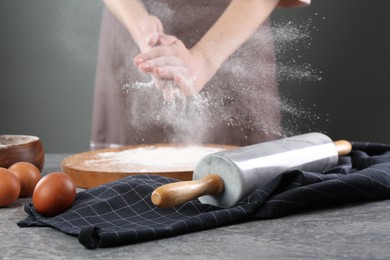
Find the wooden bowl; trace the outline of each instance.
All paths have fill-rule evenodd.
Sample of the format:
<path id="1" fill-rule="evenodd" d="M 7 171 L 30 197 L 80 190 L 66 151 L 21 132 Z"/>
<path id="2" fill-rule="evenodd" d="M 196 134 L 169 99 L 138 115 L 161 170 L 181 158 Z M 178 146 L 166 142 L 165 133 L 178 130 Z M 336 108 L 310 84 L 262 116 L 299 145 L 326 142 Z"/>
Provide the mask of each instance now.
<path id="1" fill-rule="evenodd" d="M 63 171 L 72 177 L 75 182 L 77 187 L 84 188 L 90 188 L 129 176 L 143 174 L 150 174 L 179 179 L 184 181 L 191 180 L 194 168 L 197 161 L 195 158 L 200 159 L 198 154 L 187 154 L 193 148 L 199 152 L 206 151 L 208 152 L 231 149 L 236 147 L 227 145 L 207 144 L 152 144 L 148 145 L 133 145 L 116 148 L 109 148 L 85 152 L 72 155 L 63 159 L 61 165 Z M 177 158 L 172 155 L 183 152 L 184 158 Z M 135 162 L 135 157 L 138 158 Z M 167 154 L 160 154 L 164 152 Z"/>
<path id="2" fill-rule="evenodd" d="M 33 164 L 41 171 L 42 171 L 44 164 L 44 150 L 40 138 L 35 136 L 23 135 L 0 135 L 0 167 L 8 168 L 8 167 L 17 162 L 29 162 Z"/>

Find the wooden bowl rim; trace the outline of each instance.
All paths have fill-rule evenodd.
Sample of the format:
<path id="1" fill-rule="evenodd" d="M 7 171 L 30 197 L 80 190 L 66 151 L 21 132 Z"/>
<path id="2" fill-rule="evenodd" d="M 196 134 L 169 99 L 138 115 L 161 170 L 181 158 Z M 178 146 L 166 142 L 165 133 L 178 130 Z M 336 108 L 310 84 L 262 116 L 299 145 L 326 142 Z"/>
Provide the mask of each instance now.
<path id="1" fill-rule="evenodd" d="M 0 135 L 0 149 L 3 149 L 16 146 L 23 145 L 24 145 L 35 142 L 40 141 L 40 138 L 36 136 L 32 135 L 19 135 L 11 134 L 8 134 L 4 135 Z"/>

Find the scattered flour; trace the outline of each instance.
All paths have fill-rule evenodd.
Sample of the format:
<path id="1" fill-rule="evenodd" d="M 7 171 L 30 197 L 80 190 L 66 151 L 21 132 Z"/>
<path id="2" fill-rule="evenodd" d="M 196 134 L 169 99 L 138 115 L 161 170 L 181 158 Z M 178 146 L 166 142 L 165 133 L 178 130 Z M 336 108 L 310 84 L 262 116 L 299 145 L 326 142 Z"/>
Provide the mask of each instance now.
<path id="1" fill-rule="evenodd" d="M 149 82 L 141 82 L 137 81 L 133 84 L 131 84 L 127 83 L 122 86 L 122 89 L 125 93 L 129 93 L 131 90 L 132 89 L 150 88 L 154 88 L 155 86 L 153 81 L 152 80 Z"/>
<path id="2" fill-rule="evenodd" d="M 162 125 L 172 132 L 172 136 L 169 136 L 167 142 L 198 143 L 205 143 L 212 139 L 211 135 L 217 113 L 226 125 L 239 127 L 246 132 L 255 130 L 281 137 L 296 134 L 301 125 L 301 118 L 312 118 L 313 123 L 318 117 L 305 107 L 295 104 L 284 96 L 280 97 L 276 94 L 264 92 L 258 85 L 254 86 L 248 82 L 270 82 L 276 73 L 278 82 L 285 81 L 318 81 L 322 79 L 320 73 L 308 63 L 303 61 L 300 52 L 311 45 L 312 18 L 306 21 L 290 19 L 271 24 L 271 29 L 259 30 L 252 36 L 252 40 L 245 44 L 220 68 L 223 78 L 210 84 L 209 88 L 214 90 L 212 95 L 205 91 L 191 97 L 177 98 L 171 98 L 169 102 L 156 98 L 155 92 L 149 95 L 142 94 L 152 90 L 154 85 L 152 81 L 147 83 L 138 82 L 125 84 L 121 89 L 132 98 L 131 107 L 129 111 L 132 125 L 140 129 L 147 129 L 157 123 Z M 258 52 L 275 53 L 277 57 L 277 64 L 264 60 L 257 60 L 258 66 L 248 66 L 253 60 L 253 49 Z M 278 110 L 289 117 L 288 122 L 281 128 L 272 112 Z M 225 81 L 241 91 L 224 91 Z M 257 103 L 264 104 L 264 109 L 259 110 Z M 155 105 L 164 102 L 162 107 Z M 164 10 L 169 10 L 169 6 L 165 6 Z M 254 79 L 251 81 L 245 79 Z"/>

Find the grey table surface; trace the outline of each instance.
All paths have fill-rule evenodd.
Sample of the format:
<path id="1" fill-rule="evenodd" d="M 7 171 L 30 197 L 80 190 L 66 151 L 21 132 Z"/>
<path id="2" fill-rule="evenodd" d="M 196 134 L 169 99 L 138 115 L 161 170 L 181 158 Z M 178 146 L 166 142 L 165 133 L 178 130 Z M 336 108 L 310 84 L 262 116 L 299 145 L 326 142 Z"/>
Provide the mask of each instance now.
<path id="1" fill-rule="evenodd" d="M 52 228 L 43 227 L 23 228 L 18 227 L 16 223 L 28 216 L 24 211 L 24 204 L 31 201 L 31 198 L 24 198 L 5 208 L 0 208 L 0 259 L 92 259 L 99 258 L 124 259 L 274 259 L 390 259 L 390 200 L 341 206 L 307 211 L 278 219 L 247 222 L 205 231 L 158 240 L 119 247 L 90 250 L 84 248 L 75 237 L 64 234 Z M 60 170 L 60 161 L 67 155 L 59 154 L 47 154 L 43 174 Z"/>

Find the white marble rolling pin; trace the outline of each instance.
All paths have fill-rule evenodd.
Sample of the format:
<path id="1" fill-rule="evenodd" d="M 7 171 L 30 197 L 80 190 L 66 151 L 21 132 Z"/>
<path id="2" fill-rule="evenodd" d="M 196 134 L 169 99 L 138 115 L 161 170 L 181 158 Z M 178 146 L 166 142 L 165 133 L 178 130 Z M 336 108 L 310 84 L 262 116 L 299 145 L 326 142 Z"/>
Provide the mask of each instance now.
<path id="1" fill-rule="evenodd" d="M 326 135 L 319 133 L 308 133 L 295 136 L 215 153 L 208 155 L 201 159 L 195 168 L 192 181 L 177 182 L 161 186 L 153 192 L 151 198 L 153 203 L 157 206 L 166 208 L 180 205 L 188 201 L 199 197 L 200 202 L 223 207 L 231 207 L 255 190 L 262 187 L 287 170 L 297 169 L 306 171 L 321 172 L 337 165 L 339 156 L 348 154 L 351 150 L 351 143 L 343 140 L 334 142 Z"/>

